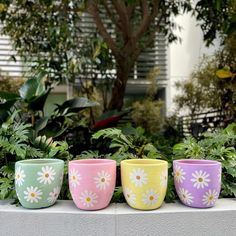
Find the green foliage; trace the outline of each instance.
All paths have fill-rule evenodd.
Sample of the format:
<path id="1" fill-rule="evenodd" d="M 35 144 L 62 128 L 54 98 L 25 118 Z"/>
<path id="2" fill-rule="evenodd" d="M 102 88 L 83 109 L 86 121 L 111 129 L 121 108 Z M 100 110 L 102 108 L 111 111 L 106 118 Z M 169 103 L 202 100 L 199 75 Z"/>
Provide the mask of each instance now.
<path id="1" fill-rule="evenodd" d="M 147 132 L 152 133 L 156 133 L 160 131 L 163 124 L 163 117 L 161 113 L 162 112 L 163 102 L 161 101 L 153 101 L 149 99 L 146 99 L 140 102 L 138 101 L 134 103 L 132 107 L 133 109 L 131 113 L 131 117 L 135 124 L 144 128 Z"/>
<path id="2" fill-rule="evenodd" d="M 27 63 L 32 63 L 34 66 L 34 73 L 38 74 L 43 72 L 47 74 L 49 83 L 54 81 L 71 80 L 73 81 L 78 71 L 78 62 L 80 55 L 78 51 L 79 40 L 78 36 L 80 32 L 78 25 L 80 21 L 80 9 L 81 1 L 73 1 L 73 5 L 70 1 L 26 1 L 19 0 L 15 1 L 4 1 L 1 10 L 1 21 L 4 22 L 3 27 L 4 33 L 10 36 L 14 46 L 21 58 Z"/>
<path id="3" fill-rule="evenodd" d="M 207 45 L 210 45 L 219 33 L 222 35 L 229 35 L 233 32 L 235 32 L 236 18 L 235 19 L 236 7 L 236 1 L 234 0 L 215 0 L 211 1 L 199 0 L 196 5 L 194 11 L 197 20 L 198 20 L 203 32 L 204 36 L 204 40 L 205 40 Z"/>
<path id="4" fill-rule="evenodd" d="M 163 113 L 162 115 L 163 102 L 155 99 L 158 90 L 157 79 L 159 72 L 160 74 L 160 70 L 158 67 L 154 67 L 154 68 L 150 70 L 146 78 L 148 80 L 149 84 L 148 88 L 147 89 L 147 97 L 142 101 L 137 101 L 132 104 L 132 108 L 131 117 L 136 126 L 140 126 L 144 128 L 147 132 L 154 134 L 160 131 L 162 127 L 163 123 Z"/>
<path id="5" fill-rule="evenodd" d="M 22 78 L 11 78 L 10 76 L 4 75 L 4 74 L 0 72 L 0 91 L 3 92 L 1 91 L 6 91 L 14 93 L 18 93 L 17 92 L 19 88 L 23 83 L 24 82 Z"/>
<path id="6" fill-rule="evenodd" d="M 204 56 L 197 69 L 192 73 L 191 78 L 185 81 L 175 83 L 177 87 L 182 92 L 180 95 L 176 96 L 175 101 L 178 107 L 178 110 L 183 109 L 187 110 L 191 115 L 212 110 L 220 110 L 226 113 L 226 124 L 235 122 L 236 112 L 236 79 L 235 75 L 236 71 L 236 35 L 235 31 L 229 32 L 231 33 L 221 35 L 222 46 L 220 50 L 215 53 L 212 57 L 208 57 Z M 197 8 L 200 7 L 201 13 L 205 16 L 207 20 L 210 20 L 210 24 L 203 21 L 207 31 L 211 29 L 211 24 L 215 24 L 222 21 L 226 24 L 230 23 L 227 20 L 235 21 L 236 7 L 236 0 L 223 1 L 219 0 L 211 2 L 207 1 L 198 1 Z M 223 24 L 215 25 L 215 31 L 224 28 Z M 225 18 L 217 18 L 218 13 L 220 17 L 225 14 Z M 210 10 L 211 15 L 204 15 Z M 231 10 L 235 14 L 228 15 Z M 204 8 L 203 6 L 212 6 L 208 8 Z"/>
<path id="7" fill-rule="evenodd" d="M 183 92 L 175 97 L 175 102 L 177 105 L 177 110 L 187 110 L 190 115 L 192 115 L 203 112 L 207 110 L 222 110 L 228 112 L 233 113 L 233 107 L 235 103 L 236 85 L 235 80 L 226 80 L 218 78 L 216 75 L 220 61 L 223 62 L 219 54 L 211 58 L 203 57 L 201 64 L 197 70 L 193 72 L 191 78 L 185 81 L 176 83 L 177 88 Z"/>
<path id="8" fill-rule="evenodd" d="M 25 159 L 38 158 L 59 158 L 65 160 L 65 161 L 70 160 L 71 157 L 68 151 L 68 147 L 67 143 L 63 142 L 56 142 L 51 139 L 47 139 L 45 136 L 41 137 L 40 136 L 35 139 L 31 140 L 30 133 L 31 126 L 32 125 L 14 121 L 14 117 L 17 116 L 15 112 L 6 122 L 1 125 L 0 130 L 0 167 L 0 199 L 13 198 L 15 197 L 14 182 L 14 168 L 15 162 L 21 160 Z M 67 185 L 63 185 L 63 189 L 67 189 L 68 194 L 68 189 Z"/>
<path id="9" fill-rule="evenodd" d="M 124 202 L 124 198 L 122 192 L 120 174 L 120 162 L 127 159 L 142 158 L 161 159 L 169 161 L 169 168 L 171 168 L 171 163 L 172 159 L 168 156 L 166 156 L 157 149 L 144 135 L 144 129 L 140 127 L 136 128 L 136 129 L 129 125 L 122 128 L 124 129 L 111 128 L 100 130 L 92 135 L 92 145 L 95 150 L 88 151 L 81 153 L 78 157 L 79 159 L 88 158 L 107 158 L 115 160 L 117 163 L 117 181 L 116 188 L 115 192 L 113 196 L 113 201 L 118 202 Z M 166 199 L 169 203 L 175 199 L 173 180 L 168 183 L 168 189 Z M 172 172 L 169 171 L 170 178 Z"/>
<path id="10" fill-rule="evenodd" d="M 235 187 L 236 179 L 236 144 L 236 124 L 232 124 L 227 126 L 224 130 L 220 129 L 212 133 L 205 133 L 203 139 L 198 141 L 194 138 L 190 137 L 186 139 L 181 143 L 175 145 L 173 149 L 175 159 L 191 158 L 195 159 L 205 159 L 216 160 L 222 163 L 222 184 L 221 197 L 235 197 L 236 195 Z"/>
<path id="11" fill-rule="evenodd" d="M 90 101 L 86 98 L 78 97 L 65 101 L 62 105 L 58 105 L 52 112 L 51 116 L 45 117 L 43 112 L 45 103 L 48 96 L 52 88 L 52 87 L 46 88 L 44 75 L 34 79 L 30 79 L 25 82 L 19 89 L 19 95 L 7 92 L 0 92 L 0 124 L 6 120 L 12 112 L 17 108 L 21 109 L 21 112 L 19 112 L 19 120 L 23 122 L 28 122 L 29 118 L 31 118 L 32 130 L 32 134 L 31 134 L 34 138 L 40 135 L 45 135 L 49 137 L 57 138 L 66 132 L 69 128 L 74 127 L 74 122 L 77 118 L 77 113 L 87 108 L 90 108 L 98 105 L 98 103 Z"/>

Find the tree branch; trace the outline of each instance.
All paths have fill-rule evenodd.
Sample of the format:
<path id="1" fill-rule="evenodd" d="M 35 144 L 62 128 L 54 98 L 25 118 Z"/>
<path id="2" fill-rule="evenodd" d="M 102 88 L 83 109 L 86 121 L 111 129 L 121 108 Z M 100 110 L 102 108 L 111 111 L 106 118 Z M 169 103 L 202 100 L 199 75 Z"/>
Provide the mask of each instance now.
<path id="1" fill-rule="evenodd" d="M 143 0 L 141 0 L 141 6 L 143 14 L 142 20 L 140 25 L 138 29 L 134 35 L 134 42 L 137 42 L 147 30 L 148 28 L 155 19 L 155 18 L 158 14 L 160 0 L 154 0 L 152 1 L 153 5 L 151 13 L 149 13 L 148 8 L 147 1 Z"/>
<path id="2" fill-rule="evenodd" d="M 112 52 L 115 57 L 119 57 L 119 50 L 116 45 L 114 40 L 113 40 L 111 36 L 108 32 L 104 25 L 100 16 L 97 4 L 98 4 L 97 1 L 89 0 L 88 3 L 88 9 L 87 7 L 88 13 L 90 13 L 93 17 L 94 21 L 97 27 L 99 32 L 103 38 L 104 40 L 112 51 Z"/>
<path id="3" fill-rule="evenodd" d="M 121 32 L 125 41 L 126 40 L 131 36 L 130 30 L 131 32 L 130 27 L 129 18 L 127 8 L 122 0 L 111 0 L 112 3 L 119 17 L 121 24 Z"/>
<path id="4" fill-rule="evenodd" d="M 138 46 L 134 54 L 133 55 L 133 59 L 136 60 L 138 59 L 138 57 L 143 50 L 148 47 L 152 44 L 155 38 L 155 34 L 160 31 L 160 25 L 164 15 L 163 14 L 161 15 L 160 16 L 156 25 L 157 28 L 153 29 L 150 33 L 148 38 L 147 41 L 142 44 L 142 47 L 140 44 L 139 48 Z"/>
<path id="5" fill-rule="evenodd" d="M 115 17 L 114 13 L 110 10 L 108 1 L 106 0 L 102 0 L 104 1 L 103 5 L 106 11 L 107 15 L 111 20 L 112 22 L 117 28 L 122 29 L 122 27 L 118 21 Z"/>

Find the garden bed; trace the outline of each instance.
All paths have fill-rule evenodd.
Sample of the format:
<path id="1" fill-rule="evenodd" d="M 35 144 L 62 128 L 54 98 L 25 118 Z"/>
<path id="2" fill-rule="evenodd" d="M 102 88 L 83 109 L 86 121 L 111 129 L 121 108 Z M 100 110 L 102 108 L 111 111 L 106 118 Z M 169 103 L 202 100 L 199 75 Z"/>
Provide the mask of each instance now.
<path id="1" fill-rule="evenodd" d="M 80 235 L 130 235 L 182 235 L 212 235 L 220 235 L 235 236 L 236 228 L 235 220 L 236 216 L 236 199 L 219 199 L 215 207 L 207 209 L 197 209 L 187 207 L 177 202 L 170 204 L 164 204 L 160 209 L 152 211 L 140 211 L 132 209 L 125 204 L 111 204 L 108 208 L 98 211 L 82 211 L 76 208 L 72 201 L 58 201 L 53 207 L 35 210 L 29 210 L 9 204 L 9 201 L 0 201 L 0 234 L 13 236 L 17 235 L 32 236 L 45 235 L 49 236 Z"/>

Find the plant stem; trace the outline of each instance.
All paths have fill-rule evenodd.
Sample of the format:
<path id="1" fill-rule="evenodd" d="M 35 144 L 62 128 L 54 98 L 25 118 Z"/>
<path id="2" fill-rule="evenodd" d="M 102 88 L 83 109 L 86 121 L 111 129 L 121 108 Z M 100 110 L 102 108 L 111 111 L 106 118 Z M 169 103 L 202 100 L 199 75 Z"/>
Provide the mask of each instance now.
<path id="1" fill-rule="evenodd" d="M 35 115 L 36 114 L 32 113 L 31 118 L 31 123 L 34 128 L 35 125 Z"/>

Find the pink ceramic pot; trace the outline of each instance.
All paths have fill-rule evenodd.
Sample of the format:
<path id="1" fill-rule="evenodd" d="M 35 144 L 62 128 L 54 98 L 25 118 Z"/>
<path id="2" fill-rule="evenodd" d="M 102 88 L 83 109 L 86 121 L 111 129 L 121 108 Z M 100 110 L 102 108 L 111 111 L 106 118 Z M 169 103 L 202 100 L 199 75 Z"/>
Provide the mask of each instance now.
<path id="1" fill-rule="evenodd" d="M 75 160 L 69 162 L 69 184 L 70 192 L 72 196 L 74 202 L 77 207 L 83 210 L 97 210 L 102 209 L 108 206 L 112 197 L 115 188 L 116 176 L 116 163 L 114 160 L 104 159 L 89 159 L 85 160 Z"/>

